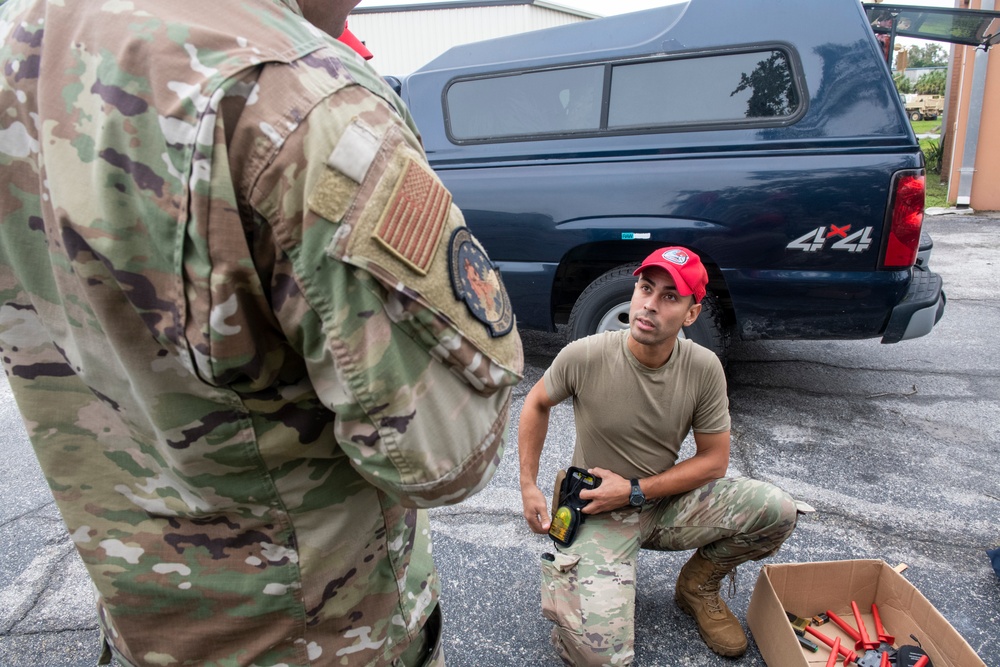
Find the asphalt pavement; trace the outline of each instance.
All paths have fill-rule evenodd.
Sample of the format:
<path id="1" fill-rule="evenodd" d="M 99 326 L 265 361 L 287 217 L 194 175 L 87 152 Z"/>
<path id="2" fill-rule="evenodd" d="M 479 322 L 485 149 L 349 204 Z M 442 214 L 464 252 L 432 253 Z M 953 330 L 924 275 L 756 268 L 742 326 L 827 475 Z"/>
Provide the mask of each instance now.
<path id="1" fill-rule="evenodd" d="M 925 222 L 936 244 L 929 265 L 943 276 L 948 299 L 945 316 L 929 336 L 889 346 L 869 341 L 736 343 L 727 369 L 733 422 L 731 473 L 772 481 L 818 510 L 803 519 L 781 551 L 767 562 L 781 563 L 874 558 L 910 566 L 903 575 L 928 598 L 990 667 L 1000 666 L 1000 584 L 984 551 L 1000 545 L 1000 360 L 995 339 L 1000 329 L 1000 282 L 996 257 L 1000 242 L 1000 215 L 936 215 Z M 441 573 L 447 662 L 451 666 L 558 666 L 548 642 L 550 624 L 540 616 L 538 558 L 551 542 L 528 531 L 521 517 L 516 442 L 511 442 L 497 476 L 483 492 L 461 505 L 432 511 L 435 557 Z M 0 622 L 0 666 L 75 667 L 95 664 L 98 633 L 88 578 L 66 534 L 25 435 L 5 379 L 0 379 Z M 699 639 L 693 621 L 677 609 L 672 598 L 677 572 L 689 554 L 642 552 L 638 568 L 636 666 L 763 666 L 754 642 L 744 657 L 734 660 L 714 656 Z M 573 443 L 572 408 L 567 403 L 554 408 L 539 480 L 549 488 L 558 468 L 568 463 Z M 560 335 L 523 332 L 528 363 L 525 381 L 519 386 L 511 424 L 516 424 L 523 397 L 563 344 Z M 742 620 L 761 564 L 749 563 L 739 567 L 737 592 L 729 604 Z"/>

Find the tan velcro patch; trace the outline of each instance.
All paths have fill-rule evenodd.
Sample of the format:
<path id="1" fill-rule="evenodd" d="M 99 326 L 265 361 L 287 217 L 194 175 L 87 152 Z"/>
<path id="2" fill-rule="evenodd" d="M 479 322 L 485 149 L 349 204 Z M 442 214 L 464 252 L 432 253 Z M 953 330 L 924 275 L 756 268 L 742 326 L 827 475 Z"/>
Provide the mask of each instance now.
<path id="1" fill-rule="evenodd" d="M 314 189 L 308 196 L 308 206 L 331 222 L 339 222 L 347 213 L 354 200 L 359 187 L 357 183 L 340 172 L 330 169 L 326 169 Z"/>

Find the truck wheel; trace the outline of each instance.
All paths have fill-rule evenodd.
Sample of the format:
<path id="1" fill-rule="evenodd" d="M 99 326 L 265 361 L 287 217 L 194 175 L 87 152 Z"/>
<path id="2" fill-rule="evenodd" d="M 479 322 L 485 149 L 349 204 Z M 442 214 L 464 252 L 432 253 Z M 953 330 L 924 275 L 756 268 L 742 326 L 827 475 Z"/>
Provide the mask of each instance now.
<path id="1" fill-rule="evenodd" d="M 630 302 L 637 279 L 632 274 L 638 264 L 617 267 L 599 277 L 584 290 L 572 308 L 567 329 L 567 336 L 570 341 L 600 332 L 628 329 Z M 709 349 L 725 364 L 729 341 L 728 330 L 723 326 L 721 309 L 715 296 L 708 292 L 702 302 L 702 310 L 697 320 L 689 327 L 685 327 L 679 334 L 679 338 L 688 338 Z"/>
<path id="2" fill-rule="evenodd" d="M 924 119 L 922 115 L 919 111 L 915 111 L 910 114 L 910 119 L 913 121 L 920 121 Z"/>

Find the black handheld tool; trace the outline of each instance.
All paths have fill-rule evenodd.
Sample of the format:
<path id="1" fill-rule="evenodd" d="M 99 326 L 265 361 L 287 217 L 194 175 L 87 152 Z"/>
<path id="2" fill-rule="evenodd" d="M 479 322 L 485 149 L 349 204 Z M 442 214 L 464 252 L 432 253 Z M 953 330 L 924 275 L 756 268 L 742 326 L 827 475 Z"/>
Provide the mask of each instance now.
<path id="1" fill-rule="evenodd" d="M 551 522 L 549 532 L 550 537 L 558 544 L 562 546 L 569 546 L 573 541 L 585 516 L 581 511 L 589 501 L 581 499 L 579 495 L 582 490 L 596 488 L 601 484 L 601 479 L 580 468 L 570 467 L 561 485 L 559 495 L 559 503 Z"/>

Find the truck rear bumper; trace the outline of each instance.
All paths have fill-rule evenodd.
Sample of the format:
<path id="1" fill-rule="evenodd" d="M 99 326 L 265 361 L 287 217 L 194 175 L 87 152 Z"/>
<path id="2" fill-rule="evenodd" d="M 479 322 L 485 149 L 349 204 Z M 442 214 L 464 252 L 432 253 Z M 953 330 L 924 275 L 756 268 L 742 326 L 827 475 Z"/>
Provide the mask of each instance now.
<path id="1" fill-rule="evenodd" d="M 888 324 L 881 340 L 883 344 L 894 343 L 926 335 L 930 332 L 943 315 L 946 302 L 946 297 L 943 291 L 943 281 L 938 274 L 923 270 L 915 270 L 907 292 L 903 299 L 892 311 Z"/>

